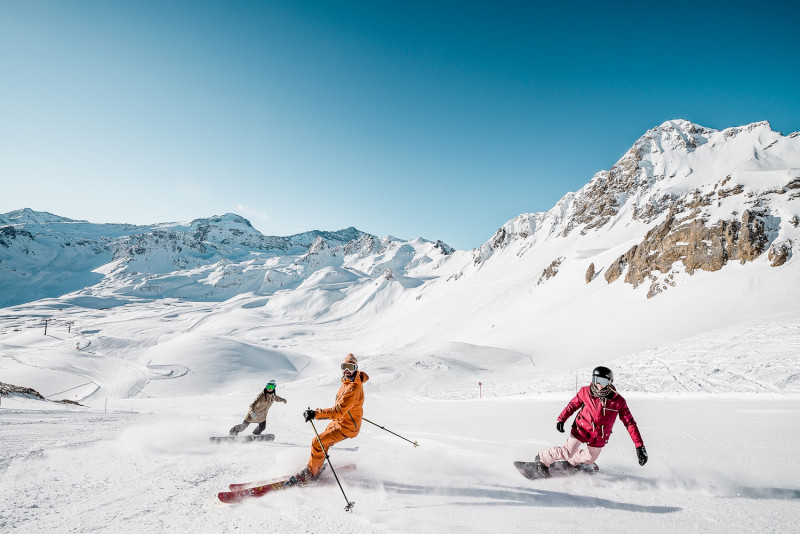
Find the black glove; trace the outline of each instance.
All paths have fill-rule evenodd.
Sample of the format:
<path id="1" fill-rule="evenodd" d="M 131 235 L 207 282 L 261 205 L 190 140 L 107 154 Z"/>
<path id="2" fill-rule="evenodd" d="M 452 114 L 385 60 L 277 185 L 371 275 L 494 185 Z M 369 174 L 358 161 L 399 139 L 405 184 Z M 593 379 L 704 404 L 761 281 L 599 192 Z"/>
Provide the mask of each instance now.
<path id="1" fill-rule="evenodd" d="M 562 421 L 557 421 L 556 427 L 559 432 L 563 433 L 565 432 L 564 427 L 564 422 Z"/>
<path id="2" fill-rule="evenodd" d="M 644 466 L 646 463 L 648 459 L 648 455 L 644 446 L 641 446 L 636 448 L 637 455 L 639 464 L 640 466 Z"/>
<path id="3" fill-rule="evenodd" d="M 315 410 L 309 409 L 305 411 L 304 411 L 303 415 L 306 423 L 316 418 L 316 414 Z"/>

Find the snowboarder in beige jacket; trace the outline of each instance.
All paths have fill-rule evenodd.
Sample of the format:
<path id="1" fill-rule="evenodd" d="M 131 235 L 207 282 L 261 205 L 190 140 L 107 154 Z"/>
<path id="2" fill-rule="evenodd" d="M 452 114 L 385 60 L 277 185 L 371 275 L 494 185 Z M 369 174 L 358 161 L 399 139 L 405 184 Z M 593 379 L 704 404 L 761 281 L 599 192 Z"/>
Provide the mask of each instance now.
<path id="1" fill-rule="evenodd" d="M 251 422 L 259 424 L 253 431 L 253 435 L 259 435 L 265 430 L 268 411 L 274 402 L 288 403 L 285 399 L 277 395 L 276 390 L 276 381 L 270 380 L 265 387 L 251 404 L 247 414 L 241 424 L 236 425 L 230 429 L 230 435 L 235 436 L 247 428 Z"/>

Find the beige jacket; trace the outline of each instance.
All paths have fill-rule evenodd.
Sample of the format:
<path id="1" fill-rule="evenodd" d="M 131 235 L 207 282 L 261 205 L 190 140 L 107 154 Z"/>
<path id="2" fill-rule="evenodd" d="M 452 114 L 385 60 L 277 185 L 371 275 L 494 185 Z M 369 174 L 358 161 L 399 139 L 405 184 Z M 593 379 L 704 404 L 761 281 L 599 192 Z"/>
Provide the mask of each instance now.
<path id="1" fill-rule="evenodd" d="M 286 399 L 279 396 L 275 393 L 266 393 L 263 389 L 251 404 L 244 420 L 249 423 L 260 423 L 266 420 L 268 411 L 274 402 L 280 402 L 287 403 Z"/>

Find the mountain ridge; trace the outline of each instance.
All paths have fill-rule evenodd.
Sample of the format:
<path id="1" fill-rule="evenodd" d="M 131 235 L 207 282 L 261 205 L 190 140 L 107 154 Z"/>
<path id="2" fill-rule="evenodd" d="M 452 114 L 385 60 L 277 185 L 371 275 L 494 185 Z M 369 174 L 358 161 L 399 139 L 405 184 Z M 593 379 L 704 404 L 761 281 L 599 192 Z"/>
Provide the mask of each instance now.
<path id="1" fill-rule="evenodd" d="M 493 237 L 471 251 L 458 251 L 439 241 L 380 238 L 351 227 L 332 232 L 316 230 L 284 237 L 263 235 L 244 218 L 231 213 L 180 223 L 162 223 L 151 225 L 93 224 L 26 209 L 0 215 L 0 275 L 6 287 L 24 287 L 12 297 L 0 294 L 0 303 L 7 305 L 78 291 L 92 292 L 91 286 L 81 286 L 88 280 L 98 284 L 95 289 L 145 298 L 173 297 L 221 300 L 248 291 L 261 295 L 299 288 L 314 272 L 328 267 L 360 273 L 352 282 L 359 285 L 379 276 L 408 276 L 426 282 L 441 278 L 453 282 L 491 262 L 497 252 L 512 247 L 516 256 L 537 255 L 541 271 L 534 276 L 539 285 L 547 284 L 578 257 L 584 263 L 585 283 L 603 279 L 610 284 L 621 278 L 635 289 L 649 281 L 648 299 L 674 287 L 678 263 L 689 276 L 697 270 L 717 271 L 731 261 L 752 262 L 766 254 L 776 268 L 790 262 L 800 237 L 797 231 L 800 193 L 800 137 L 772 131 L 767 121 L 717 131 L 677 118 L 646 131 L 610 169 L 597 172 L 580 191 L 566 193 L 548 212 L 522 213 L 499 228 Z M 579 257 L 592 250 L 618 251 L 611 259 Z M 70 260 L 80 266 L 80 271 L 63 268 Z M 62 293 L 48 276 L 62 279 Z"/>
<path id="2" fill-rule="evenodd" d="M 363 259 L 401 245 L 402 241 L 391 237 L 381 239 L 352 227 L 336 231 L 315 230 L 289 236 L 265 236 L 255 229 L 247 219 L 232 213 L 193 220 L 187 223 L 160 223 L 142 226 L 112 223 L 96 224 L 66 218 L 27 208 L 0 215 L 0 220 L 10 224 L 0 227 L 0 277 L 6 290 L 0 297 L 0 305 L 8 306 L 47 297 L 57 297 L 69 292 L 95 289 L 153 298 L 172 296 L 221 299 L 230 298 L 237 290 L 261 293 L 297 285 L 315 270 L 346 256 Z M 435 244 L 420 239 L 415 248 L 427 248 L 445 257 L 453 249 L 438 240 Z M 188 290 L 187 278 L 204 286 L 202 291 Z M 402 263 L 395 262 L 394 268 L 403 269 Z M 67 267 L 72 262 L 78 269 Z"/>

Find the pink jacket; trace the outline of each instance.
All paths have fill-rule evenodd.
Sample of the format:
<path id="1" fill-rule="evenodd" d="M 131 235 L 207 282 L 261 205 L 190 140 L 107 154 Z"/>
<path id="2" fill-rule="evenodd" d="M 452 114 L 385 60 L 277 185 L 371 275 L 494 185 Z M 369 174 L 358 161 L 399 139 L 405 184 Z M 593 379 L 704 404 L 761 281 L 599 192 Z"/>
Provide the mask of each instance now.
<path id="1" fill-rule="evenodd" d="M 627 429 L 636 447 L 643 446 L 643 441 L 635 421 L 624 398 L 618 393 L 614 392 L 604 399 L 598 398 L 591 395 L 590 386 L 582 387 L 558 417 L 558 421 L 564 422 L 574 413 L 579 410 L 571 429 L 571 436 L 590 446 L 601 448 L 608 443 L 614 424 L 618 415 Z"/>

